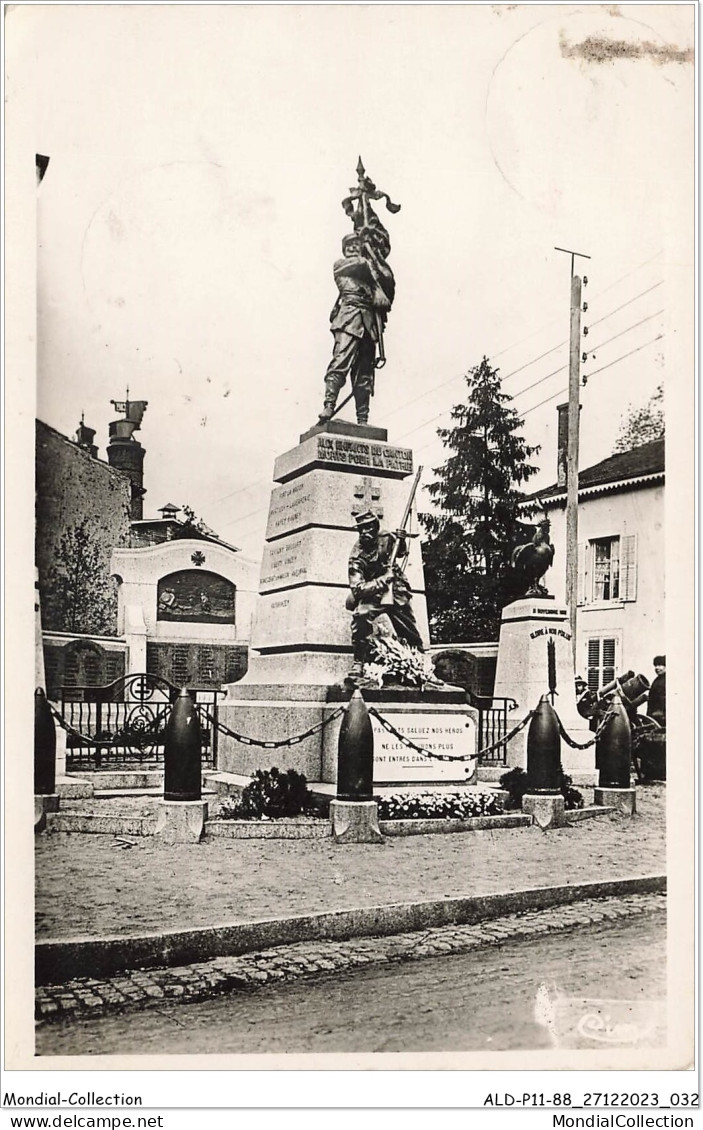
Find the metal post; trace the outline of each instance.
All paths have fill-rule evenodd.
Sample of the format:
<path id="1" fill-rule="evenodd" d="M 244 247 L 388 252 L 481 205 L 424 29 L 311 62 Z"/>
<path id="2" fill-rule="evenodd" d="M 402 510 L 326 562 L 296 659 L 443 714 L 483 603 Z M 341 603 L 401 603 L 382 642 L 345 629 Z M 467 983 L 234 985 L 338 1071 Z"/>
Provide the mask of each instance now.
<path id="1" fill-rule="evenodd" d="M 631 726 L 622 696 L 617 690 L 613 695 L 609 706 L 610 716 L 596 742 L 596 763 L 599 773 L 598 785 L 594 791 L 594 803 L 599 806 L 614 807 L 624 815 L 631 816 L 636 812 L 636 789 L 631 786 L 631 769 L 632 747 Z"/>
<path id="2" fill-rule="evenodd" d="M 561 744 L 557 715 L 544 694 L 530 722 L 527 739 L 527 772 L 530 779 L 530 794 L 560 794 Z"/>
<path id="3" fill-rule="evenodd" d="M 557 716 L 546 695 L 543 695 L 530 723 L 527 740 L 527 772 L 529 780 L 528 791 L 522 798 L 522 811 L 532 816 L 536 824 L 544 830 L 564 825 L 564 799 L 561 793 L 561 781 L 560 734 Z"/>
<path id="4" fill-rule="evenodd" d="M 353 693 L 340 728 L 337 768 L 337 794 L 330 806 L 330 817 L 333 837 L 336 843 L 381 843 L 385 841 L 378 824 L 378 804 L 373 798 L 373 769 L 374 735 L 370 716 L 361 692 L 357 689 Z"/>
<path id="5" fill-rule="evenodd" d="M 361 692 L 357 688 L 352 696 L 341 725 L 338 746 L 337 777 L 337 799 L 368 802 L 373 796 L 373 763 L 374 741 L 373 730 L 370 716 Z"/>
<path id="6" fill-rule="evenodd" d="M 201 731 L 197 713 L 192 697 L 184 687 L 173 706 L 165 731 L 164 760 L 164 800 L 181 802 L 192 801 L 200 801 L 202 796 L 201 745 Z"/>
<path id="7" fill-rule="evenodd" d="M 609 708 L 610 716 L 596 742 L 596 762 L 599 772 L 599 788 L 629 789 L 631 780 L 631 754 L 632 744 L 630 723 L 620 694 L 616 692 L 613 696 Z"/>
<path id="8" fill-rule="evenodd" d="M 164 757 L 164 798 L 159 803 L 154 834 L 169 843 L 198 842 L 203 838 L 208 812 L 208 803 L 202 800 L 201 731 L 197 711 L 192 697 L 185 686 L 174 702 L 165 732 Z"/>
<path id="9" fill-rule="evenodd" d="M 34 703 L 34 796 L 48 796 L 56 793 L 56 733 L 54 719 L 43 689 L 38 687 L 35 692 Z"/>

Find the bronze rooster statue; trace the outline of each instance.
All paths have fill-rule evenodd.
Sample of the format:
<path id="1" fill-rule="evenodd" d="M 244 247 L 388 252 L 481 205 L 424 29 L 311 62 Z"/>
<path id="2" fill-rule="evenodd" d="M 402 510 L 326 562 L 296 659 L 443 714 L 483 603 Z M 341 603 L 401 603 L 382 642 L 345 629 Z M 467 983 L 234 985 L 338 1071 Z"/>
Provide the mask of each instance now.
<path id="1" fill-rule="evenodd" d="M 537 525 L 532 539 L 527 543 L 518 545 L 512 552 L 510 561 L 514 588 L 518 594 L 517 599 L 526 596 L 550 596 L 547 588 L 540 582 L 553 562 L 555 551 L 549 539 L 550 527 L 549 520 L 545 517 Z"/>

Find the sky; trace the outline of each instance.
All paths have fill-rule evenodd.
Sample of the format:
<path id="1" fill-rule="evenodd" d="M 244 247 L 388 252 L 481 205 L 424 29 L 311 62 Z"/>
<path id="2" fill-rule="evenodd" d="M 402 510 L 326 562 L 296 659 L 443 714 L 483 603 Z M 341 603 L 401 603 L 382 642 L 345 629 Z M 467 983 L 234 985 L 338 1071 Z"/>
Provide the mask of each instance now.
<path id="1" fill-rule="evenodd" d="M 436 433 L 464 392 L 463 374 L 486 354 L 499 369 L 530 443 L 541 445 L 535 488 L 555 481 L 557 404 L 566 399 L 571 261 L 554 246 L 585 252 L 576 269 L 587 276 L 581 426 L 581 467 L 609 456 L 629 405 L 640 407 L 664 380 L 668 406 L 690 392 L 691 373 L 682 373 L 675 350 L 692 301 L 693 132 L 694 128 L 693 5 L 178 5 L 17 6 L 7 15 L 10 79 L 30 84 L 36 97 L 36 150 L 51 159 L 37 194 L 37 415 L 62 433 L 73 435 L 83 412 L 104 458 L 112 398 L 149 401 L 139 438 L 145 447 L 145 517 L 168 502 L 187 505 L 250 558 L 261 557 L 274 460 L 317 420 L 332 343 L 328 318 L 336 293 L 331 271 L 349 224 L 340 203 L 353 183 L 359 154 L 371 178 L 402 207 L 395 216 L 380 210 L 390 234 L 397 290 L 386 331 L 387 366 L 378 373 L 370 423 L 387 428 L 390 442 L 411 446 L 428 482 L 445 453 Z"/>

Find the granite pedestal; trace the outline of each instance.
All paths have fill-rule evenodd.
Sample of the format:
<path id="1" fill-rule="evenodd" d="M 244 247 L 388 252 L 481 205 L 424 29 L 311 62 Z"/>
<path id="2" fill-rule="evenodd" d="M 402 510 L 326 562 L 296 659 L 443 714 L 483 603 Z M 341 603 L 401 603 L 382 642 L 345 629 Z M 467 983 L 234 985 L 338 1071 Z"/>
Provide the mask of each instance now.
<path id="1" fill-rule="evenodd" d="M 512 698 L 519 704 L 508 715 L 508 730 L 527 717 L 548 690 L 548 640 L 553 640 L 555 647 L 557 690 L 554 707 L 567 733 L 577 743 L 585 743 L 593 737 L 586 720 L 577 713 L 576 704 L 572 640 L 567 607 L 550 597 L 525 597 L 506 606 L 502 613 L 494 696 Z M 562 740 L 561 749 L 562 766 L 567 773 L 595 770 L 595 746 L 582 750 L 573 749 Z M 508 743 L 506 751 L 507 765 L 526 768 L 527 726 Z"/>
<path id="2" fill-rule="evenodd" d="M 332 419 L 302 434 L 299 445 L 276 460 L 257 604 L 253 623 L 248 672 L 242 681 L 229 685 L 226 699 L 220 704 L 220 719 L 228 728 L 270 743 L 303 733 L 328 718 L 350 695 L 342 684 L 352 664 L 351 615 L 346 606 L 349 555 L 357 536 L 354 514 L 372 509 L 379 517 L 382 529 L 398 528 L 407 502 L 414 468 L 412 450 L 388 443 L 386 430 Z M 221 736 L 218 765 L 225 772 L 246 773 L 275 765 L 303 772 L 309 780 L 335 782 L 339 718 L 329 726 L 289 748 L 264 750 Z M 408 723 L 408 715 L 452 716 L 454 729 L 462 728 L 471 716 L 461 691 L 456 699 L 433 702 L 420 690 L 398 696 L 399 729 Z M 406 576 L 411 586 L 414 615 L 425 647 L 430 643 L 419 538 L 410 538 Z M 400 780 L 398 758 L 384 767 L 384 779 Z M 411 751 L 405 751 L 409 779 L 415 779 Z M 409 530 L 417 533 L 417 519 L 413 508 Z M 436 770 L 433 779 L 446 779 L 446 769 Z M 454 771 L 466 783 L 465 766 Z M 378 747 L 390 737 L 384 730 Z M 425 731 L 416 737 L 438 737 Z"/>

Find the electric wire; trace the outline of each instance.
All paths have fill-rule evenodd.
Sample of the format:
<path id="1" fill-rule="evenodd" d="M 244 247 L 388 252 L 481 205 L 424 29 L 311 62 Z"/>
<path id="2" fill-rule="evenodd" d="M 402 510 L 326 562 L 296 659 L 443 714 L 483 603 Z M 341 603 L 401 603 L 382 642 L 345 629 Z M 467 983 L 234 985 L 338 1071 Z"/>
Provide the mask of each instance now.
<path id="1" fill-rule="evenodd" d="M 440 389 L 464 377 L 462 373 L 434 385 L 412 400 L 406 402 L 388 414 L 390 416 L 409 407 Z M 601 323 L 614 314 L 625 308 L 663 284 L 664 280 L 659 281 L 594 321 L 590 323 L 589 328 Z M 610 284 L 594 297 L 599 297 L 606 293 L 662 255 L 664 251 L 660 251 Z M 553 352 L 567 344 L 565 340 L 515 369 L 501 378 L 501 383 L 541 360 Z M 266 477 L 261 477 L 216 500 L 213 505 L 223 502 L 269 481 Z M 643 323 L 663 312 L 659 311 L 655 314 L 650 315 L 598 345 L 585 351 L 594 352 Z M 491 355 L 490 360 L 493 361 L 507 352 L 530 339 L 557 320 L 553 319 L 528 336 L 498 352 Z M 537 386 L 568 367 L 568 365 L 563 365 L 545 376 L 511 395 L 513 399 Z M 451 409 L 447 409 L 441 413 L 425 421 L 409 431 L 402 433 L 399 439 L 404 439 L 425 427 L 441 419 Z M 242 522 L 256 514 L 260 513 L 266 507 L 261 507 L 242 516 L 220 524 L 224 529 L 237 522 Z M 556 397 L 552 396 L 540 403 L 545 403 Z M 525 411 L 533 411 L 532 408 Z M 600 369 L 595 372 L 603 371 Z"/>

